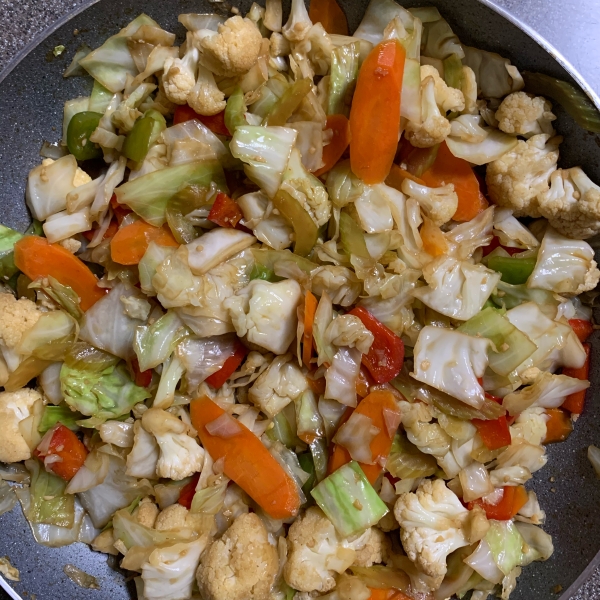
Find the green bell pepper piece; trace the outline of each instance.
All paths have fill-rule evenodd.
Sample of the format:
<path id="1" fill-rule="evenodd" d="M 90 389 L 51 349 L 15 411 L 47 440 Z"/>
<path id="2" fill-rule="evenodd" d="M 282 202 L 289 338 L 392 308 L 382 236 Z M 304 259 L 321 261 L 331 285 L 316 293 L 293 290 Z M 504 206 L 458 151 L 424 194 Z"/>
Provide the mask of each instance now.
<path id="1" fill-rule="evenodd" d="M 298 107 L 302 101 L 312 89 L 313 82 L 308 77 L 295 82 L 289 87 L 285 91 L 276 103 L 273 108 L 263 121 L 263 125 L 270 126 L 284 126 L 287 121 Z"/>
<path id="2" fill-rule="evenodd" d="M 536 258 L 518 258 L 498 256 L 494 256 L 489 259 L 488 264 L 488 268 L 501 273 L 501 281 L 514 285 L 525 284 L 535 267 L 536 262 Z"/>
<path id="3" fill-rule="evenodd" d="M 143 117 L 136 121 L 132 130 L 128 135 L 123 146 L 123 155 L 137 163 L 143 162 L 150 148 L 160 134 L 166 127 L 166 122 L 164 118 L 158 111 L 151 109 L 146 112 Z"/>
<path id="4" fill-rule="evenodd" d="M 237 86 L 232 95 L 228 98 L 224 114 L 224 118 L 225 124 L 230 134 L 233 135 L 237 127 L 248 125 L 244 114 L 246 110 L 246 106 L 244 100 L 244 94 L 240 86 Z"/>
<path id="5" fill-rule="evenodd" d="M 103 114 L 91 111 L 84 111 L 74 115 L 69 123 L 67 130 L 67 144 L 69 151 L 78 161 L 83 161 L 101 157 L 103 153 L 100 147 L 88 140 L 97 127 Z"/>
<path id="6" fill-rule="evenodd" d="M 290 222 L 294 230 L 295 238 L 294 253 L 303 256 L 309 255 L 316 243 L 318 238 L 318 228 L 308 213 L 294 197 L 284 190 L 280 189 L 273 199 L 273 204 L 286 219 Z"/>

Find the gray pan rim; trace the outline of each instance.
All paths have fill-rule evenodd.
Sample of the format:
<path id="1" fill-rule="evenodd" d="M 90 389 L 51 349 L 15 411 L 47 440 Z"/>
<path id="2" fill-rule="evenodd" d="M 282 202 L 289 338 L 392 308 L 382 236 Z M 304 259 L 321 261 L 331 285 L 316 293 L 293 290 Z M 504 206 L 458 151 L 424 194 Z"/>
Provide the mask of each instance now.
<path id="1" fill-rule="evenodd" d="M 595 105 L 600 109 L 600 97 L 587 83 L 580 73 L 566 57 L 545 38 L 538 33 L 531 27 L 507 10 L 497 5 L 491 0 L 477 0 L 500 15 L 523 31 L 555 59 L 573 78 Z M 101 0 L 90 0 L 70 11 L 50 26 L 44 30 L 22 48 L 17 53 L 0 73 L 0 85 L 20 62 L 53 33 L 73 18 Z M 569 600 L 590 577 L 592 573 L 600 563 L 600 550 L 579 576 L 561 596 L 558 600 Z M 5 582 L 0 574 L 0 587 L 4 587 Z"/>

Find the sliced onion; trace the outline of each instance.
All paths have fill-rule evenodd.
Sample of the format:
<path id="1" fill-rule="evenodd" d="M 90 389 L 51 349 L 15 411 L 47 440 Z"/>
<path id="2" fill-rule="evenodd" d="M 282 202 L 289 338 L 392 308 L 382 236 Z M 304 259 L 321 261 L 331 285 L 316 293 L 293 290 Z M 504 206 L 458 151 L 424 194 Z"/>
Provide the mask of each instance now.
<path id="1" fill-rule="evenodd" d="M 353 459 L 366 464 L 374 464 L 373 458 L 370 446 L 372 441 L 381 430 L 374 425 L 372 419 L 355 411 L 346 422 L 342 425 L 334 436 L 333 441 L 347 449 Z"/>
<path id="2" fill-rule="evenodd" d="M 238 435 L 242 432 L 242 428 L 238 421 L 232 417 L 227 413 L 225 413 L 213 421 L 209 422 L 205 427 L 207 431 L 211 435 L 226 439 Z"/>

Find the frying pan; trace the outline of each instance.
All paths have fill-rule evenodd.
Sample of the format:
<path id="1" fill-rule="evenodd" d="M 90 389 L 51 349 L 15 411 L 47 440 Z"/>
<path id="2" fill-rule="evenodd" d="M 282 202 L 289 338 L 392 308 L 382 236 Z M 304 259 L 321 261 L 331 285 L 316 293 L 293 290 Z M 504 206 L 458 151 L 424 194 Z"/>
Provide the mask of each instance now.
<path id="1" fill-rule="evenodd" d="M 63 79 L 62 73 L 76 50 L 83 42 L 95 48 L 141 12 L 146 12 L 168 30 L 177 32 L 183 40 L 183 28 L 177 22 L 177 14 L 188 12 L 213 12 L 224 4 L 202 0 L 91 0 L 42 40 L 0 77 L 0 221 L 23 232 L 31 221 L 23 200 L 27 172 L 40 162 L 39 150 L 44 139 L 53 142 L 60 138 L 63 101 L 90 93 L 91 83 L 88 78 Z M 600 405 L 594 392 L 600 386 L 599 345 L 593 345 L 592 388 L 584 414 L 579 420 L 573 433 L 566 442 L 548 447 L 549 464 L 530 482 L 547 514 L 546 529 L 554 538 L 556 552 L 549 561 L 531 565 L 524 569 L 516 591 L 511 597 L 515 600 L 568 600 L 600 560 L 600 486 L 586 457 L 587 446 L 598 441 L 595 425 L 600 419 Z M 14 584 L 14 589 L 23 599 L 35 594 L 38 600 L 123 600 L 135 597 L 131 581 L 115 568 L 114 560 L 78 544 L 59 549 L 52 549 L 36 545 L 19 506 L 0 517 L 0 556 L 8 555 L 21 574 L 21 582 Z M 477 0 L 429 0 L 425 1 L 403 0 L 405 6 L 436 5 L 462 41 L 506 56 L 522 70 L 539 71 L 567 80 L 575 81 L 556 59 L 523 31 L 496 12 Z M 581 165 L 593 180 L 600 183 L 599 137 L 582 131 L 556 104 L 556 129 L 566 138 L 561 147 L 561 167 Z M 99 578 L 101 591 L 82 590 L 66 578 L 61 569 L 68 562 Z M 353 30 L 358 25 L 368 0 L 340 0 Z M 61 58 L 50 60 L 51 49 L 62 43 L 68 48 Z M 243 12 L 249 8 L 250 0 L 235 3 Z"/>

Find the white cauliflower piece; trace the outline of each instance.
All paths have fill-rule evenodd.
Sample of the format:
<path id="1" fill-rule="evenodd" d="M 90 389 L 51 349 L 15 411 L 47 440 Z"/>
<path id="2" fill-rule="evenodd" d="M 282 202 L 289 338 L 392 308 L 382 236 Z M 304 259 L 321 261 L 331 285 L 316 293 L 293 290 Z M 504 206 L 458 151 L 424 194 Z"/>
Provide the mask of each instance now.
<path id="1" fill-rule="evenodd" d="M 200 558 L 206 547 L 209 539 L 209 535 L 205 535 L 191 542 L 175 544 L 171 546 L 155 548 L 148 557 L 147 561 L 142 564 L 142 578 L 144 585 L 144 598 L 151 600 L 186 600 L 192 597 L 194 579 Z"/>
<path id="2" fill-rule="evenodd" d="M 422 123 L 418 124 L 408 120 L 406 128 L 405 135 L 407 139 L 414 147 L 425 148 L 433 146 L 442 142 L 447 138 L 451 130 L 451 124 L 441 113 L 436 101 L 435 92 L 435 82 L 433 77 L 428 76 L 421 83 L 421 103 Z"/>
<path id="3" fill-rule="evenodd" d="M 66 238 L 68 239 L 61 240 L 58 244 L 73 254 L 76 254 L 82 246 L 81 242 L 73 238 Z"/>
<path id="4" fill-rule="evenodd" d="M 474 72 L 470 67 L 463 65 L 462 70 L 462 90 L 465 102 L 464 114 L 479 114 L 479 110 L 477 104 L 477 99 L 478 93 L 476 76 Z"/>
<path id="5" fill-rule="evenodd" d="M 432 423 L 433 417 L 433 412 L 430 406 L 422 402 L 418 402 L 410 403 L 402 400 L 399 404 L 401 415 L 401 421 L 409 441 L 416 446 L 424 453 L 432 455 L 438 458 L 443 458 L 450 450 L 452 442 L 452 438 L 442 429 L 439 423 Z"/>
<path id="6" fill-rule="evenodd" d="M 416 288 L 413 292 L 413 296 L 440 313 L 453 318 L 465 321 L 476 315 L 481 309 L 492 293 L 500 280 L 501 275 L 480 264 L 473 264 L 467 261 L 461 261 L 449 256 L 441 256 L 437 257 L 423 268 L 423 276 L 428 285 Z"/>
<path id="7" fill-rule="evenodd" d="M 435 226 L 439 226 L 444 224 L 451 220 L 457 209 L 458 205 L 458 197 L 454 189 L 454 184 L 449 184 L 436 188 L 432 188 L 415 182 L 407 178 L 402 183 L 402 192 L 417 201 L 424 214 L 432 221 Z"/>
<path id="8" fill-rule="evenodd" d="M 491 343 L 489 339 L 469 336 L 458 331 L 426 325 L 420 332 L 414 350 L 414 373 L 409 374 L 414 378 L 446 393 L 476 408 L 480 408 L 485 399 L 484 391 L 478 381 L 483 375 L 488 363 L 487 353 Z"/>
<path id="9" fill-rule="evenodd" d="M 157 464 L 160 456 L 160 450 L 158 445 L 154 436 L 143 428 L 140 420 L 136 420 L 134 424 L 134 443 L 130 452 L 127 456 L 127 464 L 126 475 L 142 478 L 155 479 L 156 477 Z"/>
<path id="10" fill-rule="evenodd" d="M 172 414 L 157 408 L 150 408 L 142 415 L 142 426 L 149 433 L 153 434 L 160 448 L 160 456 L 157 463 L 157 476 L 178 481 L 201 471 L 203 467 L 205 452 L 192 437 L 188 435 L 188 426 Z"/>
<path id="11" fill-rule="evenodd" d="M 261 373 L 248 392 L 249 400 L 269 416 L 273 417 L 291 402 L 296 400 L 309 387 L 306 379 L 299 367 L 295 363 L 291 354 L 286 354 L 275 358 L 266 370 Z"/>
<path id="12" fill-rule="evenodd" d="M 218 87 L 213 76 L 212 72 L 201 65 L 198 68 L 197 82 L 190 91 L 187 97 L 187 102 L 194 111 L 202 115 L 209 116 L 217 114 L 225 109 L 226 103 L 224 94 Z"/>
<path id="13" fill-rule="evenodd" d="M 24 333 L 30 329 L 36 324 L 42 313 L 38 309 L 35 303 L 26 298 L 20 298 L 18 301 L 12 294 L 6 293 L 0 293 L 0 343 L 10 349 L 15 348 L 19 343 Z"/>
<path id="14" fill-rule="evenodd" d="M 248 341 L 276 354 L 284 354 L 287 350 L 295 337 L 297 326 L 297 308 L 302 299 L 302 291 L 300 285 L 294 280 L 289 279 L 275 283 L 259 280 L 255 280 L 232 297 L 225 301 L 224 305 L 229 311 L 230 316 L 237 333 L 241 337 L 245 336 Z"/>
<path id="15" fill-rule="evenodd" d="M 428 77 L 432 77 L 434 81 L 435 95 L 435 99 L 437 104 L 444 113 L 451 111 L 462 112 L 465 108 L 465 98 L 462 91 L 447 85 L 445 81 L 441 78 L 437 69 L 431 65 L 421 65 L 420 70 L 420 76 L 422 83 Z"/>
<path id="16" fill-rule="evenodd" d="M 426 575 L 433 578 L 434 590 L 439 587 L 447 571 L 446 558 L 453 551 L 469 544 L 463 531 L 463 526 L 469 515 L 469 511 L 465 509 L 456 495 L 447 488 L 443 480 L 424 480 L 415 493 L 404 493 L 397 500 L 394 509 L 394 514 L 400 525 L 400 535 L 403 546 L 409 558 Z"/>
<path id="17" fill-rule="evenodd" d="M 34 404 L 43 398 L 38 391 L 28 388 L 24 388 L 13 392 L 0 392 L 0 462 L 9 463 L 31 459 L 31 450 L 19 429 L 19 423 L 30 416 Z"/>
<path id="18" fill-rule="evenodd" d="M 600 232 L 600 187 L 590 180 L 580 167 L 575 167 L 570 169 L 559 169 L 552 173 L 550 180 L 550 188 L 538 194 L 537 199 L 539 211 L 559 233 L 574 239 L 587 239 Z"/>
<path id="19" fill-rule="evenodd" d="M 269 42 L 269 53 L 271 57 L 276 58 L 280 57 L 284 57 L 290 54 L 291 50 L 290 43 L 282 34 L 274 31 L 271 35 Z"/>
<path id="20" fill-rule="evenodd" d="M 353 315 L 347 314 L 337 317 L 330 323 L 325 332 L 326 343 L 330 343 L 340 347 L 348 347 L 352 348 L 356 347 L 363 354 L 368 354 L 370 348 L 374 340 L 373 334 L 367 329 L 359 318 Z"/>
<path id="21" fill-rule="evenodd" d="M 271 592 L 279 567 L 279 560 L 277 550 L 269 541 L 268 533 L 261 519 L 254 513 L 247 513 L 238 517 L 220 539 L 213 542 L 203 556 L 196 575 L 198 585 L 204 598 L 208 600 L 271 600 Z"/>
<path id="22" fill-rule="evenodd" d="M 115 540 L 114 535 L 114 530 L 110 528 L 103 531 L 94 539 L 90 545 L 94 551 L 112 555 L 117 556 L 119 555 L 119 551 L 114 547 Z"/>
<path id="23" fill-rule="evenodd" d="M 293 588 L 302 592 L 328 592 L 336 586 L 335 575 L 342 573 L 353 564 L 360 566 L 369 566 L 382 560 L 383 546 L 383 535 L 370 528 L 353 541 L 339 536 L 333 525 L 318 507 L 311 507 L 301 516 L 294 521 L 288 533 L 288 559 L 284 567 L 283 574 L 285 581 Z"/>
<path id="24" fill-rule="evenodd" d="M 253 67 L 257 60 L 261 49 L 262 41 L 262 36 L 256 25 L 250 19 L 235 15 L 227 20 L 218 27 L 218 33 L 207 30 L 200 30 L 194 33 L 194 44 L 200 52 L 200 63 L 215 74 L 220 76 L 229 77 L 245 74 Z"/>
<path id="25" fill-rule="evenodd" d="M 527 287 L 544 289 L 561 294 L 577 294 L 594 289 L 600 280 L 600 272 L 594 259 L 594 252 L 591 246 L 586 242 L 567 238 L 555 231 L 552 227 L 548 227 L 541 244 L 537 259 L 536 265 L 527 283 Z"/>
<path id="26" fill-rule="evenodd" d="M 544 97 L 534 97 L 522 91 L 518 91 L 506 96 L 500 105 L 495 115 L 500 130 L 506 133 L 528 137 L 539 134 L 545 134 L 554 135 L 554 130 L 551 123 L 557 117 L 551 112 L 552 106 Z"/>
<path id="27" fill-rule="evenodd" d="M 153 527 L 158 531 L 172 531 L 184 529 L 192 529 L 201 532 L 206 528 L 207 518 L 211 516 L 201 513 L 192 513 L 185 507 L 176 503 L 161 511 L 156 517 Z"/>
<path id="28" fill-rule="evenodd" d="M 517 416 L 513 425 L 510 426 L 511 440 L 522 439 L 533 445 L 540 445 L 545 439 L 547 432 L 547 422 L 549 418 L 544 408 L 533 407 L 525 410 Z"/>
<path id="29" fill-rule="evenodd" d="M 292 4 L 288 20 L 284 26 L 282 32 L 286 39 L 292 42 L 300 42 L 307 36 L 312 26 L 304 0 L 292 0 Z"/>
<path id="30" fill-rule="evenodd" d="M 533 135 L 528 141 L 520 140 L 515 148 L 496 160 L 487 165 L 486 180 L 489 195 L 493 202 L 500 206 L 513 209 L 515 216 L 541 217 L 536 196 L 548 190 L 550 177 L 555 170 L 559 154 L 558 147 L 563 138 L 557 137 L 552 138 L 547 134 Z"/>
<path id="31" fill-rule="evenodd" d="M 145 497 L 140 502 L 133 515 L 139 524 L 149 528 L 154 528 L 157 518 L 159 514 L 159 510 L 157 506 L 149 497 Z"/>
<path id="32" fill-rule="evenodd" d="M 196 83 L 196 73 L 199 57 L 199 51 L 190 44 L 183 58 L 177 58 L 169 57 L 165 60 L 162 81 L 165 94 L 169 101 L 179 105 L 185 104 L 191 91 L 194 87 Z"/>

